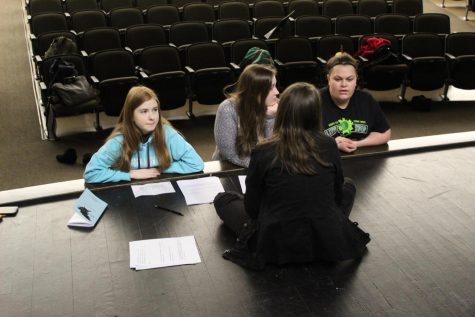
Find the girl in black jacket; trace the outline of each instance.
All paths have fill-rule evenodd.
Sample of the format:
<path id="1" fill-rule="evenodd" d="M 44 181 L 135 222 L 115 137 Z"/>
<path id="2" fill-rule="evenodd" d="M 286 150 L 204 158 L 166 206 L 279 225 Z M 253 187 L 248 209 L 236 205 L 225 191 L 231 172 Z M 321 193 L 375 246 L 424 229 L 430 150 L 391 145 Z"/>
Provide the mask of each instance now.
<path id="1" fill-rule="evenodd" d="M 215 200 L 216 210 L 226 225 L 239 235 L 236 246 L 223 254 L 226 258 L 250 268 L 261 269 L 268 263 L 282 264 L 320 260 L 330 261 L 343 260 L 362 257 L 370 237 L 348 219 L 354 201 L 355 187 L 353 183 L 343 177 L 339 152 L 334 139 L 321 133 L 321 100 L 318 90 L 310 84 L 298 83 L 288 87 L 281 96 L 272 137 L 259 145 L 253 150 L 246 180 L 246 193 L 243 200 L 235 193 L 220 193 Z"/>

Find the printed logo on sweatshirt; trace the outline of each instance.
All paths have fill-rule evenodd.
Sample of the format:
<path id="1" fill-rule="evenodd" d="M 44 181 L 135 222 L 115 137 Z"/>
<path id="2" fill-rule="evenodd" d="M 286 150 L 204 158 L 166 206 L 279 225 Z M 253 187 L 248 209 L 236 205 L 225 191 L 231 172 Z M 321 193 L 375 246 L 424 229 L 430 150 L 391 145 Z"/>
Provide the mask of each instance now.
<path id="1" fill-rule="evenodd" d="M 324 132 L 327 136 L 333 137 L 337 135 L 337 134 L 344 137 L 351 135 L 353 133 L 368 134 L 368 126 L 364 120 L 354 120 L 342 118 L 329 124 L 329 128 L 325 129 Z"/>

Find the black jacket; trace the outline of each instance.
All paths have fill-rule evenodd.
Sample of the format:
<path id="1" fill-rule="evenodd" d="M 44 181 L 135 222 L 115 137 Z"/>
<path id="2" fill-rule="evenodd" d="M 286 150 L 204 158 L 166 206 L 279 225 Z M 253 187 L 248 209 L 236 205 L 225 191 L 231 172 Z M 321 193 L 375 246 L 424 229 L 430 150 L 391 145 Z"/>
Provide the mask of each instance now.
<path id="1" fill-rule="evenodd" d="M 271 164 L 276 155 L 275 146 L 267 144 L 256 147 L 252 154 L 246 180 L 246 192 L 244 200 L 246 211 L 253 220 L 248 230 L 244 230 L 235 248 L 227 252 L 224 256 L 244 266 L 260 269 L 267 263 L 279 264 L 305 262 L 316 260 L 336 261 L 361 257 L 369 240 L 369 235 L 365 233 L 346 217 L 340 207 L 342 196 L 343 177 L 339 152 L 335 142 L 332 138 L 319 134 L 321 150 L 321 158 L 332 166 L 327 167 L 315 162 L 318 173 L 314 175 L 290 174 L 278 164 Z"/>

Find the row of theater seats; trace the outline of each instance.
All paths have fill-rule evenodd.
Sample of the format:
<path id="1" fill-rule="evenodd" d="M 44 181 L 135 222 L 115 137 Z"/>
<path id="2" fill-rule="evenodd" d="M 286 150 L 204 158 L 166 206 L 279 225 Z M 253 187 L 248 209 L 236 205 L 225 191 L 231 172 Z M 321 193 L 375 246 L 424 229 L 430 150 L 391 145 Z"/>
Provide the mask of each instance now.
<path id="1" fill-rule="evenodd" d="M 114 48 L 120 45 L 121 39 L 124 46 L 130 46 L 133 50 L 150 45 L 172 43 L 178 46 L 204 41 L 214 40 L 220 43 L 224 43 L 252 37 L 264 39 L 267 33 L 279 24 L 281 19 L 277 17 L 262 18 L 258 19 L 251 25 L 246 20 L 232 19 L 219 20 L 213 23 L 197 22 L 176 22 L 168 28 L 154 23 L 142 24 L 127 20 L 117 25 L 122 28 L 108 27 L 104 20 L 100 23 L 84 23 L 82 28 L 70 31 L 68 26 L 62 15 L 54 13 L 44 13 L 37 17 L 47 17 L 43 23 L 31 23 L 31 35 L 33 43 L 33 50 L 35 55 L 43 55 L 54 38 L 62 35 L 70 38 L 77 42 L 82 49 L 89 53 L 101 49 Z M 373 20 L 365 15 L 344 15 L 337 17 L 333 24 L 330 18 L 322 16 L 304 16 L 286 23 L 269 38 L 273 38 L 297 35 L 313 38 L 331 34 L 338 34 L 354 36 L 356 46 L 358 36 L 374 33 L 386 33 L 396 35 L 401 35 L 416 32 L 429 32 L 441 34 L 450 34 L 450 20 L 447 15 L 436 13 L 423 13 L 415 16 L 412 23 L 408 16 L 392 14 L 385 14 L 379 15 Z"/>
<path id="2" fill-rule="evenodd" d="M 325 15 L 331 17 L 336 17 L 337 15 L 354 13 L 365 14 L 371 16 L 389 12 L 413 16 L 423 12 L 422 0 L 358 0 L 354 1 L 348 0 L 326 0 L 322 1 L 308 0 L 297 0 L 285 1 L 273 0 L 257 0 L 230 1 L 245 4 L 245 6 L 235 6 L 241 13 L 243 7 L 248 9 L 247 16 L 250 12 L 255 17 L 259 17 L 263 13 L 270 15 L 279 15 L 285 11 L 289 12 L 296 11 L 296 16 L 305 15 Z M 106 12 L 119 8 L 136 8 L 140 10 L 146 10 L 152 6 L 163 5 L 171 5 L 181 9 L 182 8 L 185 15 L 189 4 L 202 4 L 199 8 L 190 9 L 196 13 L 201 14 L 203 11 L 206 15 L 209 10 L 206 6 L 217 9 L 222 5 L 230 0 L 212 0 L 208 1 L 178 0 L 28 0 L 26 7 L 28 14 L 32 16 L 44 12 L 59 12 L 72 13 L 77 11 L 93 9 L 100 9 Z M 218 12 L 217 18 L 221 18 Z"/>
<path id="3" fill-rule="evenodd" d="M 133 77 L 131 84 L 135 84 L 139 81 L 136 66 L 143 71 L 142 81 L 149 85 L 151 78 L 167 78 L 152 86 L 162 98 L 164 110 L 184 106 L 186 99 L 195 100 L 203 104 L 217 104 L 223 99 L 222 88 L 234 80 L 239 73 L 238 67 L 234 65 L 240 62 L 250 47 L 258 47 L 269 50 L 273 53 L 279 73 L 278 85 L 282 89 L 296 81 L 308 81 L 318 86 L 325 85 L 324 67 L 326 60 L 341 49 L 353 55 L 357 51 L 352 38 L 344 35 L 328 35 L 313 41 L 304 37 L 287 37 L 276 40 L 274 50 L 270 49 L 267 42 L 257 39 L 245 39 L 232 42 L 229 47 L 231 64 L 227 62 L 225 48 L 217 42 L 202 42 L 188 45 L 181 50 L 171 45 L 148 46 L 133 53 L 123 48 L 97 51 L 86 58 L 75 54 L 74 60 L 88 77 L 94 76 L 100 89 L 106 114 L 115 116 L 119 114 L 123 102 L 122 95 L 115 90 L 110 94 L 119 99 L 113 102 L 105 102 L 111 98 L 105 89 L 114 81 L 122 82 Z M 365 68 L 363 63 L 361 83 L 365 88 L 377 90 L 393 89 L 402 86 L 402 97 L 407 86 L 419 90 L 434 90 L 453 85 L 462 89 L 475 89 L 475 83 L 471 77 L 475 68 L 475 47 L 469 44 L 475 41 L 475 32 L 451 33 L 444 37 L 444 46 L 439 35 L 432 33 L 417 33 L 407 34 L 402 37 L 401 46 L 395 36 L 387 34 L 366 35 L 365 37 L 379 36 L 389 40 L 395 52 L 400 52 L 401 62 L 396 65 L 383 65 L 379 68 Z M 39 63 L 39 74 L 46 88 L 49 82 L 49 68 L 54 56 Z M 170 73 L 179 74 L 183 85 L 178 85 L 168 78 Z M 180 92 L 174 91 L 176 87 L 181 87 Z M 190 101 L 190 115 L 192 110 Z M 178 96 L 180 101 L 175 101 Z"/>

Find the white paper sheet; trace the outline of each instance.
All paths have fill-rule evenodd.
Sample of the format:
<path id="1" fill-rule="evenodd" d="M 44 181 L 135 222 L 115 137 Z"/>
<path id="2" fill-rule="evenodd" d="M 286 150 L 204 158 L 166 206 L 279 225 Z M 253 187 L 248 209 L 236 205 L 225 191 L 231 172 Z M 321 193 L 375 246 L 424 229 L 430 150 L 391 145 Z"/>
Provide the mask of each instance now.
<path id="1" fill-rule="evenodd" d="M 180 265 L 201 263 L 200 257 L 194 236 L 184 236 L 186 237 L 168 238 L 156 239 L 133 241 L 129 242 L 130 258 L 130 267 L 139 270 Z"/>
<path id="2" fill-rule="evenodd" d="M 132 185 L 131 187 L 135 198 L 140 196 L 155 195 L 163 194 L 168 193 L 174 193 L 175 191 L 171 183 L 172 182 L 162 182 L 158 183 L 153 183 L 142 185 Z"/>
<path id="3" fill-rule="evenodd" d="M 200 204 L 211 203 L 214 199 L 217 194 L 225 191 L 218 177 L 213 176 L 211 177 L 206 177 L 188 180 L 184 180 L 176 181 L 185 198 L 187 205 Z"/>
<path id="4" fill-rule="evenodd" d="M 246 182 L 245 184 L 246 175 L 238 175 L 238 177 L 241 188 L 243 194 L 246 193 Z"/>

